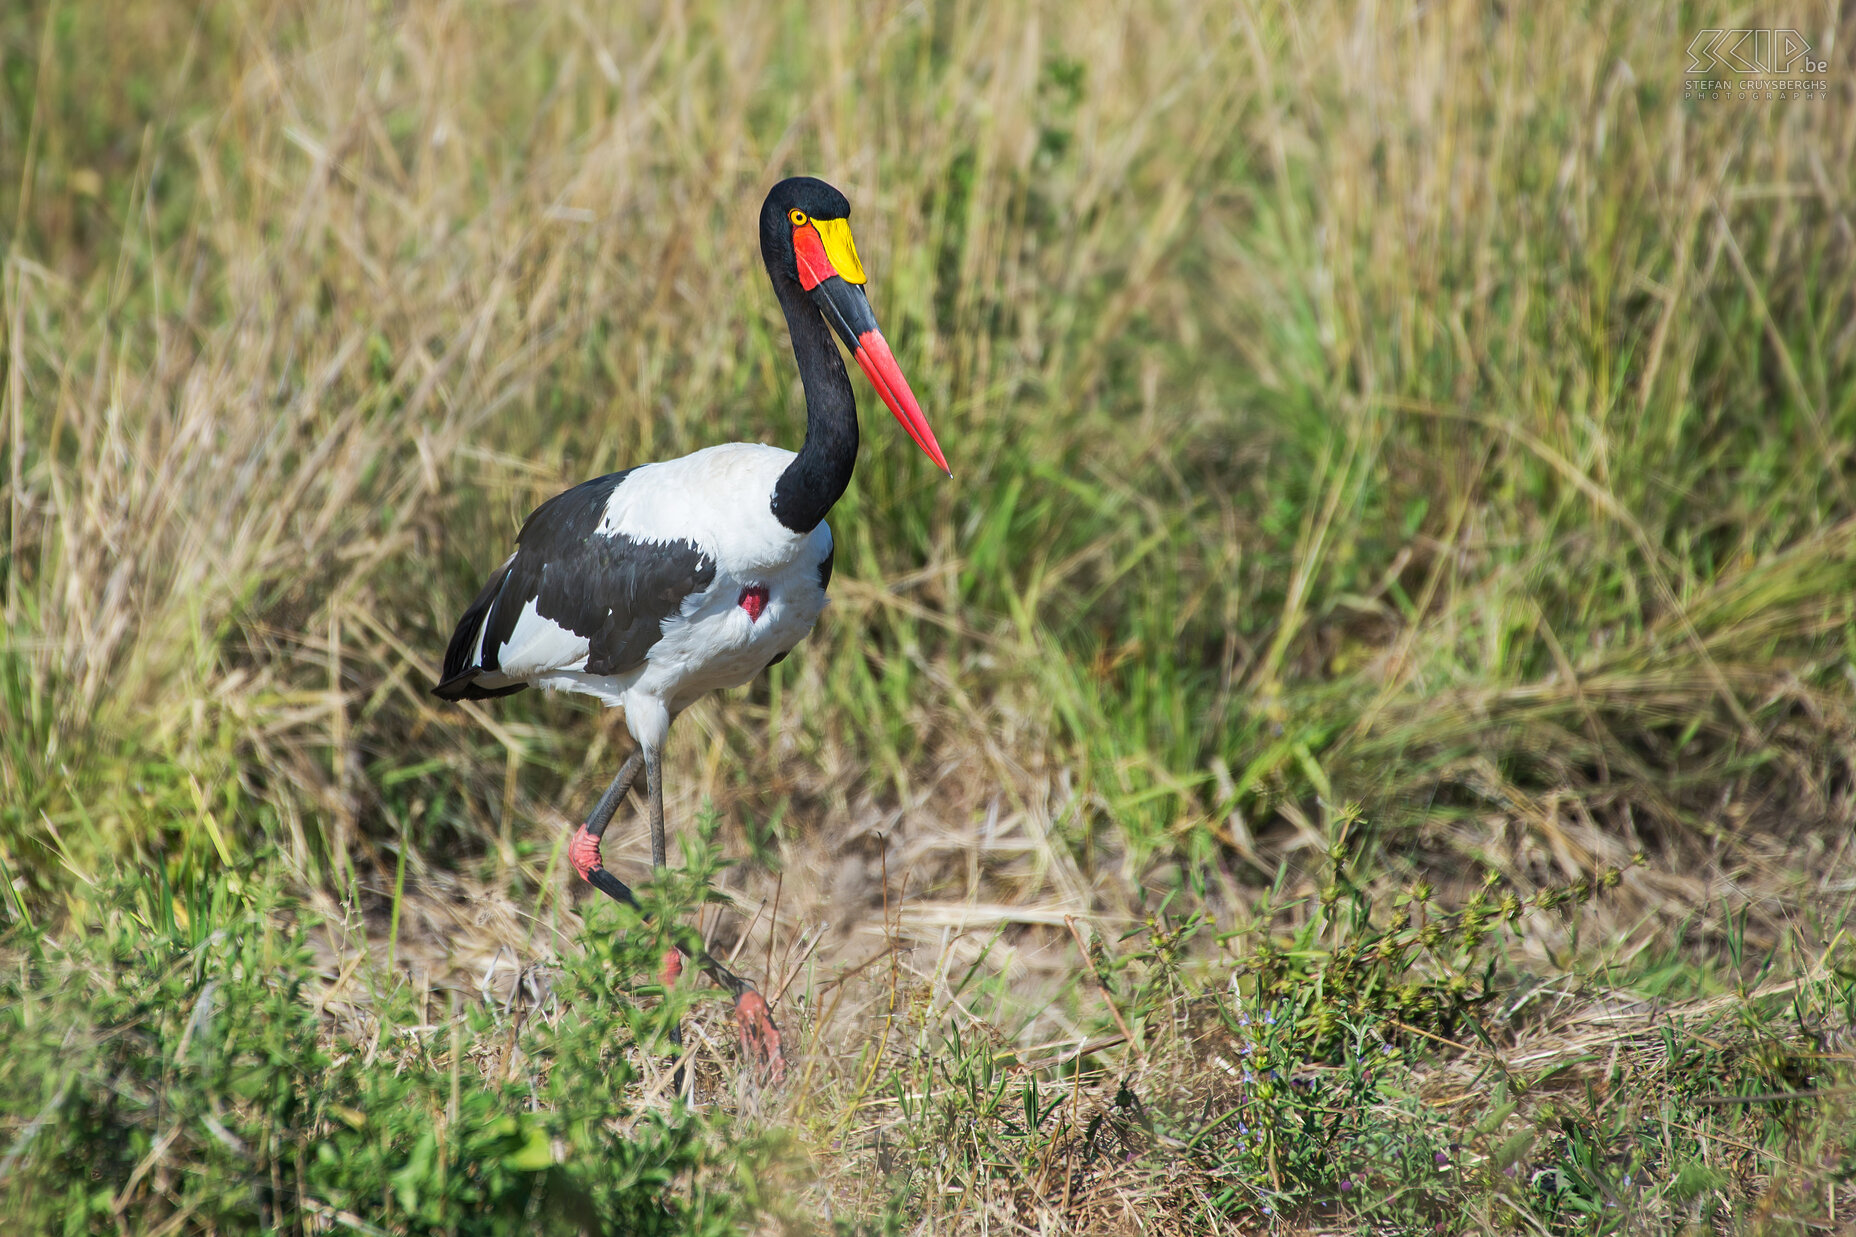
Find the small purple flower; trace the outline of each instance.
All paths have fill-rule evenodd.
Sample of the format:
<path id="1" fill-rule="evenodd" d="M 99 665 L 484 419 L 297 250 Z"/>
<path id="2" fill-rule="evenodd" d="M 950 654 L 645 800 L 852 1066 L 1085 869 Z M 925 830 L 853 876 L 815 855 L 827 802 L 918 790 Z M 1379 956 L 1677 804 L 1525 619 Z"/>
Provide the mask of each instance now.
<path id="1" fill-rule="evenodd" d="M 1349 1179 L 1342 1179 L 1338 1186 L 1343 1193 L 1350 1192 L 1353 1188 L 1353 1182 Z"/>
<path id="2" fill-rule="evenodd" d="M 1240 1121 L 1237 1126 L 1237 1130 L 1240 1136 L 1247 1135 L 1249 1131 L 1246 1123 Z M 1625 1183 L 1628 1184 L 1628 1176 Z"/>
<path id="3" fill-rule="evenodd" d="M 1273 1007 L 1270 1011 L 1266 1011 L 1264 1020 L 1267 1025 L 1274 1025 L 1276 1021 Z"/>
<path id="4" fill-rule="evenodd" d="M 1445 1152 L 1441 1151 L 1434 1152 L 1434 1163 L 1440 1166 L 1449 1164 L 1449 1157 Z"/>

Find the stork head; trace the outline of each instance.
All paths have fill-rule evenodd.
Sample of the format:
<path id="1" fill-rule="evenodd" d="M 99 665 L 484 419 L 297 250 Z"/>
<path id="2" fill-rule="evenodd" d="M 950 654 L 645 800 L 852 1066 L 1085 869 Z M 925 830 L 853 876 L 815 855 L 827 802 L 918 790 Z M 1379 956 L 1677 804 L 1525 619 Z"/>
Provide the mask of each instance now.
<path id="1" fill-rule="evenodd" d="M 890 411 L 917 444 L 943 471 L 952 474 L 932 431 L 878 326 L 864 289 L 866 277 L 850 232 L 848 200 L 833 186 L 812 177 L 794 177 L 775 185 L 762 206 L 760 228 L 763 256 L 772 277 L 797 284 L 848 348 Z"/>

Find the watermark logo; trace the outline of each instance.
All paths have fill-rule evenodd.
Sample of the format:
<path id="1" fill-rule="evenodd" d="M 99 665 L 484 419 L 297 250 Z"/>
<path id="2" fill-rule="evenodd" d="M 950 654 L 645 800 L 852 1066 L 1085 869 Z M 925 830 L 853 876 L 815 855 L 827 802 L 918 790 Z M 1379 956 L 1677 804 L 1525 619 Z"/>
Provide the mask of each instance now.
<path id="1" fill-rule="evenodd" d="M 1684 98 L 1693 100 L 1772 101 L 1827 97 L 1827 61 L 1816 57 L 1809 41 L 1796 29 L 1765 28 L 1703 29 L 1689 42 Z"/>
<path id="2" fill-rule="evenodd" d="M 1686 72 L 1689 76 L 1710 74 L 1720 70 L 1737 74 L 1775 76 L 1795 72 L 1811 75 L 1827 72 L 1827 61 L 1812 59 L 1812 49 L 1808 41 L 1795 29 L 1717 29 L 1700 31 L 1687 48 L 1690 59 Z"/>

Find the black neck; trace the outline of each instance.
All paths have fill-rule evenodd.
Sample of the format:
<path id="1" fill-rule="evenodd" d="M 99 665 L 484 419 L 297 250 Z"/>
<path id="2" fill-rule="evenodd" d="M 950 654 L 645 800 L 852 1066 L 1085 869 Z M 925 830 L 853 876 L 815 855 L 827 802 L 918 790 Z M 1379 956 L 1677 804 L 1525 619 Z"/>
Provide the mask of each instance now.
<path id="1" fill-rule="evenodd" d="M 808 430 L 802 448 L 775 485 L 770 507 L 781 524 L 797 533 L 807 533 L 817 526 L 849 486 L 860 442 L 854 393 L 839 351 L 828 326 L 802 290 L 792 280 L 774 277 L 772 281 L 786 318 L 806 397 Z"/>

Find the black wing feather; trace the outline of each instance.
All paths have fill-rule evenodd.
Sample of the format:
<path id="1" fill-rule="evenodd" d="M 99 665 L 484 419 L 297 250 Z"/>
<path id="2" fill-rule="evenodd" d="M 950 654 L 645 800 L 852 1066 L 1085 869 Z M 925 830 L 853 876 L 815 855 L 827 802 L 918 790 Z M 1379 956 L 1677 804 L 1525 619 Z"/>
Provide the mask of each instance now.
<path id="1" fill-rule="evenodd" d="M 709 587 L 715 572 L 714 559 L 691 541 L 644 542 L 622 534 L 598 533 L 612 493 L 636 470 L 627 470 L 587 481 L 546 501 L 531 514 L 519 535 L 517 552 L 487 585 L 461 619 L 447 655 L 444 680 L 436 691 L 447 699 L 492 697 L 520 690 L 521 684 L 488 689 L 472 681 L 478 674 L 500 670 L 499 652 L 512 635 L 523 610 L 533 600 L 538 614 L 589 640 L 588 673 L 617 674 L 640 665 L 662 634 L 662 621 L 678 612 L 686 598 Z M 482 629 L 481 658 L 471 661 Z"/>
<path id="2" fill-rule="evenodd" d="M 494 573 L 460 619 L 448 645 L 441 680 L 434 689 L 434 694 L 447 700 L 486 699 L 508 695 L 523 690 L 525 683 L 491 689 L 480 686 L 475 681 L 481 667 L 472 660 L 476 649 L 478 632 L 508 579 L 514 557 Z"/>

